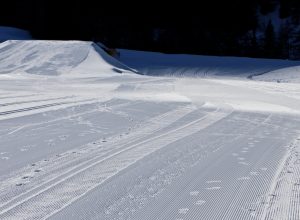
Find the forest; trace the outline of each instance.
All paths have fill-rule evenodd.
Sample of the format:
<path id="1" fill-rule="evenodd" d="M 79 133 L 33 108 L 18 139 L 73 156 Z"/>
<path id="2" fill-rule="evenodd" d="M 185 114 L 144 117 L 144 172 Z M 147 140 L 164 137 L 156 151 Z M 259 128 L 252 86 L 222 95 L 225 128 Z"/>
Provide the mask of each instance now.
<path id="1" fill-rule="evenodd" d="M 0 26 L 11 26 L 29 30 L 34 39 L 75 40 L 99 41 L 110 47 L 152 51 L 158 51 L 166 53 L 182 53 L 227 56 L 259 57 L 287 59 L 300 59 L 300 0 L 245 0 L 241 1 L 235 0 L 219 1 L 213 0 L 200 2 L 197 7 L 178 5 L 168 8 L 164 6 L 158 6 L 146 1 L 140 6 L 141 10 L 122 10 L 122 5 L 105 4 L 101 1 L 77 0 L 62 4 L 57 1 L 43 0 L 28 0 L 24 1 L 10 0 L 3 8 L 0 18 Z"/>

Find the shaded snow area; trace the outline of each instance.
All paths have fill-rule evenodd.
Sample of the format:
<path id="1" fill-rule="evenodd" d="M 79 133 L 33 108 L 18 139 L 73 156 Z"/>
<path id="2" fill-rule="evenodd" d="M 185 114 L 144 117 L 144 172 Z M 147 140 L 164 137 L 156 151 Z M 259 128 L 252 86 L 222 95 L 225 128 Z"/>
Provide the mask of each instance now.
<path id="1" fill-rule="evenodd" d="M 297 79 L 298 62 L 241 58 L 230 58 L 182 55 L 167 55 L 155 53 L 121 50 L 121 62 L 110 56 L 98 46 L 90 42 L 70 41 L 8 41 L 0 44 L 0 219 L 175 219 L 277 219 L 282 220 L 299 219 L 299 188 L 300 88 Z"/>
<path id="2" fill-rule="evenodd" d="M 31 39 L 31 36 L 29 32 L 25 30 L 20 29 L 12 27 L 10 27 L 0 26 L 0 42 L 2 42 L 8 40 L 27 40 Z"/>
<path id="3" fill-rule="evenodd" d="M 269 78 L 261 78 L 268 81 L 272 81 L 278 78 L 286 81 L 290 81 L 291 76 L 293 80 L 300 81 L 300 74 L 297 72 L 300 65 L 300 61 L 293 61 L 270 59 L 243 58 L 233 57 L 224 57 L 202 56 L 196 55 L 174 54 L 167 54 L 152 52 L 131 51 L 122 49 L 121 52 L 121 60 L 142 73 L 155 76 L 160 75 L 181 77 L 179 76 L 188 77 L 201 77 L 203 78 L 208 77 L 213 78 L 244 77 L 261 79 L 258 76 L 274 72 L 272 71 L 280 72 L 274 77 L 272 73 Z M 287 75 L 285 70 L 286 68 L 290 68 Z"/>

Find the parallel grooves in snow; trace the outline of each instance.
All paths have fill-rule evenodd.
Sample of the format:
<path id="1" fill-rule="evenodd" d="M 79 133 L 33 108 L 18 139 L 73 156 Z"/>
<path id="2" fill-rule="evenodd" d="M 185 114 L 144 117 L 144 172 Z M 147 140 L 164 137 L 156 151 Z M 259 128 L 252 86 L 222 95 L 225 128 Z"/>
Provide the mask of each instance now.
<path id="1" fill-rule="evenodd" d="M 13 102 L 4 103 L 0 104 L 0 107 L 8 106 L 13 105 L 22 104 L 33 103 L 47 101 L 51 101 L 55 100 L 66 99 L 74 97 L 75 96 L 64 96 L 66 97 L 50 98 L 46 99 L 30 100 L 23 101 Z"/>
<path id="2" fill-rule="evenodd" d="M 42 169 L 48 171 L 45 180 L 40 176 L 37 184 L 30 188 L 26 191 L 22 193 L 18 192 L 18 196 L 14 197 L 10 200 L 12 196 L 8 196 L 4 194 L 10 191 L 6 190 L 11 187 L 11 183 L 17 183 L 19 180 L 21 175 L 32 172 L 36 167 L 28 167 L 19 171 L 13 174 L 0 184 L 0 194 L 3 199 L 4 203 L 0 205 L 1 208 L 6 205 L 16 199 L 17 199 L 25 194 L 35 190 L 37 188 L 52 181 L 57 178 L 64 175 L 69 172 L 81 166 L 90 162 L 96 161 L 106 155 L 124 147 L 141 142 L 142 140 L 149 139 L 147 136 L 163 128 L 176 121 L 180 118 L 193 111 L 194 111 L 194 107 L 187 106 L 189 107 L 183 107 L 167 112 L 156 117 L 151 119 L 144 124 L 142 128 L 133 133 L 133 135 L 128 135 L 128 137 L 123 140 L 114 142 L 107 145 L 103 147 L 96 146 L 93 144 L 101 145 L 101 140 L 97 141 L 92 144 L 88 144 L 85 146 L 78 149 L 72 149 L 71 151 L 63 153 L 60 158 L 51 159 L 52 163 L 47 166 L 39 167 Z M 84 153 L 84 158 L 81 157 L 75 158 L 72 157 L 75 150 L 78 154 Z M 113 107 L 117 107 L 121 105 L 116 105 Z M 120 104 L 123 106 L 125 104 Z"/>
<path id="3" fill-rule="evenodd" d="M 28 167 L 12 174 L 4 181 L 0 184 L 0 194 L 3 199 L 4 203 L 0 204 L 0 208 L 3 207 L 27 193 L 34 191 L 35 189 L 48 183 L 59 177 L 61 177 L 66 174 L 81 166 L 100 159 L 103 157 L 108 155 L 116 150 L 122 149 L 124 147 L 138 143 L 139 143 L 143 140 L 148 139 L 147 136 L 160 129 L 163 127 L 167 126 L 195 109 L 192 107 L 182 107 L 165 113 L 151 119 L 144 124 L 142 129 L 140 129 L 132 135 L 128 135 L 129 137 L 123 140 L 110 143 L 111 144 L 99 148 L 101 145 L 101 140 L 95 142 L 79 148 L 80 149 L 73 149 L 61 155 L 59 158 L 51 159 L 52 163 L 38 168 L 48 171 L 45 175 L 46 177 L 44 181 L 41 175 L 39 178 L 39 183 L 30 188 L 26 191 L 22 193 L 18 192 L 18 196 L 8 196 L 3 193 L 10 192 L 6 189 L 11 188 L 11 183 L 16 183 L 20 180 L 20 176 L 31 172 L 37 168 L 35 167 Z M 84 158 L 79 156 L 74 158 L 72 156 L 74 151 L 80 154 L 84 154 Z M 55 174 L 52 179 L 53 173 Z M 123 106 L 124 108 L 124 104 L 120 104 Z M 115 105 L 115 106 L 121 106 L 119 105 Z"/>
<path id="4" fill-rule="evenodd" d="M 272 178 L 285 151 L 283 143 L 286 141 L 283 129 L 272 129 L 272 126 L 265 124 L 266 120 L 274 121 L 267 115 L 255 115 L 259 117 L 251 117 L 252 120 L 242 120 L 237 117 L 232 117 L 227 120 L 223 120 L 221 124 L 225 131 L 234 134 L 231 138 L 221 135 L 216 137 L 216 143 L 208 141 L 203 143 L 205 147 L 212 150 L 216 154 L 210 154 L 210 158 L 205 162 L 197 166 L 190 169 L 184 177 L 178 179 L 168 186 L 169 188 L 160 196 L 155 199 L 149 205 L 145 200 L 145 206 L 140 208 L 138 215 L 132 214 L 133 218 L 126 218 L 126 216 L 122 219 L 219 219 L 260 219 L 261 213 L 263 206 L 264 198 L 267 194 Z M 232 153 L 242 151 L 252 140 L 255 146 L 246 150 L 250 151 L 244 154 L 241 152 L 249 166 L 239 165 L 238 157 L 231 157 Z M 187 138 L 176 145 L 183 145 L 182 148 L 192 145 L 189 141 L 193 142 L 192 137 Z M 213 190 L 207 191 L 206 180 L 213 180 L 210 188 L 221 186 L 220 190 Z M 116 216 L 126 208 L 116 206 L 116 210 L 112 210 Z M 266 136 L 258 137 L 263 132 L 270 129 L 270 134 Z M 207 202 L 200 206 L 194 204 L 200 199 Z M 188 212 L 185 214 L 178 213 L 181 209 L 188 208 Z M 195 191 L 199 191 L 199 195 L 195 196 L 188 196 Z M 204 133 L 210 134 L 217 129 L 212 128 Z M 203 149 L 201 145 L 202 135 L 199 138 L 199 148 Z M 256 177 L 251 174 L 252 171 L 259 171 Z M 260 169 L 264 167 L 268 167 L 268 172 Z M 139 199 L 139 195 L 134 195 L 134 199 Z M 105 219 L 114 219 L 107 215 Z M 272 138 L 278 133 L 279 138 Z M 283 124 L 279 120 L 276 124 Z M 294 132 L 290 137 L 294 137 Z M 221 180 L 219 184 L 216 180 Z M 173 151 L 172 147 L 169 152 Z M 245 112 L 244 116 L 248 116 Z M 64 215 L 57 215 L 60 217 Z"/>
<path id="5" fill-rule="evenodd" d="M 27 197 L 19 202 L 4 208 L 0 213 L 4 219 L 9 218 L 13 216 L 25 219 L 42 218 L 48 217 L 52 215 L 85 194 L 92 189 L 96 187 L 108 178 L 112 176 L 149 154 L 177 140 L 196 132 L 205 127 L 219 120 L 229 114 L 217 110 L 216 112 L 210 113 L 202 118 L 160 135 L 140 142 L 122 149 L 102 159 L 86 165 L 74 172 L 55 182 L 43 189 Z M 35 207 L 35 210 L 30 209 L 30 207 Z"/>
<path id="6" fill-rule="evenodd" d="M 0 97 L 0 99 L 9 99 L 16 98 L 20 98 L 29 97 L 36 96 L 39 94 L 31 94 L 27 95 L 17 95 L 19 96 L 14 95 L 10 96 L 6 96 Z"/>
<path id="7" fill-rule="evenodd" d="M 16 113 L 28 111 L 33 110 L 45 108 L 50 107 L 66 104 L 75 103 L 73 102 L 60 102 L 56 103 L 52 103 L 50 104 L 41 105 L 25 108 L 17 109 L 8 111 L 0 112 L 1 117 L 2 115 L 6 115 Z"/>
<path id="8" fill-rule="evenodd" d="M 58 102 L 41 105 L 35 105 L 33 106 L 16 109 L 5 111 L 0 112 L 0 120 L 8 119 L 27 115 L 34 114 L 42 112 L 56 109 L 60 108 L 64 108 L 76 105 L 91 104 L 91 103 L 100 102 L 95 99 L 91 98 L 92 99 L 78 99 L 62 102 Z M 31 103 L 32 102 L 28 103 L 31 104 Z"/>
<path id="9" fill-rule="evenodd" d="M 271 219 L 294 220 L 298 220 L 300 216 L 300 202 L 299 195 L 300 181 L 299 177 L 300 169 L 300 138 L 299 138 L 290 145 L 287 153 L 282 160 L 282 166 L 278 170 L 277 174 L 274 179 L 274 181 L 270 190 L 270 195 L 273 195 L 267 201 L 264 207 L 262 219 L 271 220 Z"/>

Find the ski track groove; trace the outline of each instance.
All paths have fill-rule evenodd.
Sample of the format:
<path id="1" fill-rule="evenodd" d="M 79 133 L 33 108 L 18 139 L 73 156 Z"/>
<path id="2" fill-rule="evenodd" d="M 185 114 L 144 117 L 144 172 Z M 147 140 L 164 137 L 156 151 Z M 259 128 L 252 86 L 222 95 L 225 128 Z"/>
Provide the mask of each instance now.
<path id="1" fill-rule="evenodd" d="M 74 113 L 76 112 L 69 114 L 71 115 L 56 118 L 52 120 L 48 120 L 40 122 L 32 123 L 21 126 L 15 127 L 7 133 L 3 135 L 10 135 L 20 131 L 26 128 L 27 129 L 31 127 L 38 126 L 42 126 L 48 124 L 53 123 L 64 120 L 69 119 L 80 116 L 90 114 L 97 112 L 99 112 L 99 108 L 97 106 L 95 109 L 95 106 L 93 110 L 83 110 L 85 111 Z M 103 105 L 100 107 L 107 108 L 116 108 L 125 106 L 129 104 L 129 102 L 123 103 L 121 104 L 107 105 L 107 103 L 99 101 L 100 102 L 98 103 Z M 70 108 L 73 107 L 75 106 L 70 106 Z M 89 104 L 88 102 L 87 104 Z M 60 110 L 59 108 L 58 110 Z"/>
<path id="2" fill-rule="evenodd" d="M 11 114 L 16 113 L 24 112 L 34 110 L 41 109 L 45 108 L 50 107 L 61 105 L 75 103 L 77 102 L 69 101 L 67 102 L 60 102 L 48 104 L 35 106 L 24 108 L 12 110 L 1 112 L 0 111 L 0 116 L 7 115 Z M 86 101 L 90 101 L 88 100 L 83 100 Z"/>
<path id="3" fill-rule="evenodd" d="M 5 111 L 0 112 L 0 120 L 10 119 L 27 115 L 35 114 L 45 112 L 43 111 L 57 110 L 61 108 L 65 108 L 74 106 L 79 105 L 90 104 L 99 102 L 99 100 L 95 99 L 82 99 L 78 100 L 71 101 L 52 103 L 48 104 L 35 106 L 17 109 L 16 109 Z M 56 108 L 59 107 L 58 109 Z"/>
<path id="4" fill-rule="evenodd" d="M 269 198 L 264 208 L 264 214 L 262 219 L 269 220 L 273 219 L 292 220 L 298 220 L 300 215 L 299 214 L 299 208 L 300 202 L 299 198 L 300 184 L 300 180 L 299 176 L 300 172 L 300 160 L 299 153 L 300 147 L 299 136 L 296 141 L 289 146 L 288 152 L 282 162 L 283 166 L 279 169 L 278 174 L 274 179 L 273 185 L 271 188 L 269 193 L 274 196 Z"/>
<path id="5" fill-rule="evenodd" d="M 0 107 L 4 107 L 12 105 L 24 104 L 33 103 L 39 102 L 50 101 L 65 99 L 72 98 L 76 97 L 74 96 L 66 96 L 64 97 L 50 98 L 46 99 L 42 99 L 22 101 L 14 102 L 2 103 L 1 102 Z"/>
<path id="6" fill-rule="evenodd" d="M 22 98 L 35 96 L 39 96 L 39 94 L 31 94 L 27 95 L 21 95 L 17 96 L 13 95 L 14 96 L 8 96 L 0 97 L 0 99 L 5 99 L 18 98 Z"/>
<path id="7" fill-rule="evenodd" d="M 172 210 L 176 210 L 176 206 L 173 206 L 172 202 L 176 200 L 177 201 L 181 201 L 181 199 L 179 198 L 173 198 L 174 195 L 174 197 L 178 196 L 176 195 L 167 194 L 168 200 L 167 204 L 162 207 L 160 206 L 161 209 L 164 215 L 164 217 L 168 216 L 167 218 L 163 218 L 163 217 L 159 215 L 161 214 L 160 211 L 154 213 L 157 215 L 153 216 L 150 217 L 154 217 L 150 219 L 172 219 L 174 219 L 169 216 L 172 216 Z M 216 150 L 222 149 L 222 144 L 220 144 L 220 142 L 222 143 L 222 139 L 225 143 L 226 142 L 226 137 L 225 137 L 221 137 L 221 141 L 220 139 L 219 142 L 212 144 L 214 145 L 207 146 L 201 150 L 209 149 L 213 152 Z M 193 178 L 194 176 L 190 177 L 193 179 L 186 184 L 179 184 L 181 185 L 188 186 L 195 184 L 195 179 Z M 214 162 L 215 161 L 220 164 L 220 160 L 216 160 L 219 158 L 224 156 L 218 154 L 218 158 L 215 158 Z M 134 219 L 141 219 L 141 216 L 147 216 L 147 213 L 143 213 L 136 218 Z M 210 172 L 206 170 L 208 169 L 204 169 L 204 172 L 200 174 L 204 176 L 206 176 L 203 174 Z M 208 219 L 207 216 L 203 216 L 203 218 L 199 218 L 198 215 L 196 219 Z M 176 193 L 178 191 L 180 195 L 182 190 L 182 189 L 176 189 Z M 186 207 L 186 204 L 183 204 L 181 208 Z M 189 190 L 196 190 L 196 188 L 193 188 Z M 236 129 L 238 130 L 239 128 L 237 127 Z M 217 165 L 215 164 L 215 162 L 213 166 Z M 207 166 L 209 166 L 208 163 Z M 210 213 L 208 212 L 207 212 L 205 213 Z M 199 213 L 198 213 L 196 214 L 201 214 Z M 224 138 L 225 138 L 225 140 L 223 139 Z"/>
<path id="8" fill-rule="evenodd" d="M 238 190 L 235 191 L 235 195 L 231 202 L 229 207 L 228 207 L 226 212 L 221 219 L 225 219 L 232 218 L 232 216 L 234 216 L 239 219 L 252 219 L 252 217 L 247 213 L 245 211 L 243 216 L 235 216 L 236 209 L 234 208 L 238 207 L 238 203 L 241 201 L 244 205 L 245 201 L 251 201 L 251 197 L 255 194 L 247 194 L 243 193 L 246 192 L 248 187 L 249 189 L 252 183 L 251 178 L 250 180 L 244 181 L 241 185 Z M 261 163 L 265 161 L 269 154 L 273 152 L 274 154 L 274 150 L 270 147 L 269 147 L 263 151 L 262 157 L 256 162 L 256 163 L 251 166 L 247 172 L 250 173 L 251 169 L 255 170 L 259 168 Z M 262 179 L 265 181 L 258 184 L 256 184 L 264 188 L 268 188 L 266 187 L 268 184 L 267 179 Z M 272 174 L 276 169 L 276 166 L 273 170 L 270 170 Z M 273 158 L 277 158 L 279 154 L 276 151 L 276 156 Z"/>
<path id="9" fill-rule="evenodd" d="M 69 160 L 68 156 L 72 156 L 72 152 L 83 153 L 88 150 L 92 148 L 94 144 L 88 144 L 78 149 L 73 149 L 64 153 L 59 158 L 55 158 L 52 162 L 54 163 L 58 163 L 58 167 L 53 168 L 50 164 L 50 168 L 59 170 L 56 172 L 62 173 L 62 167 L 63 165 L 68 167 L 81 166 L 82 162 L 80 163 L 78 162 L 83 161 L 86 163 L 95 160 L 97 160 L 102 157 L 106 155 L 110 152 L 111 153 L 127 145 L 133 144 L 136 142 L 141 142 L 141 140 L 144 140 L 144 135 L 151 134 L 153 130 L 160 129 L 160 126 L 164 124 L 168 125 L 168 124 L 173 122 L 174 115 L 176 118 L 182 114 L 184 115 L 193 109 L 186 108 L 180 108 L 180 109 L 162 114 L 154 118 L 152 118 L 146 123 L 154 123 L 151 125 L 144 125 L 144 129 L 140 129 L 136 138 L 136 132 L 134 137 L 128 137 L 132 139 L 127 139 L 119 141 L 115 143 L 111 143 L 115 148 L 111 146 L 107 146 L 107 149 L 100 148 L 97 152 L 93 151 L 86 155 L 85 154 L 85 158 L 70 158 L 73 160 Z M 10 182 L 16 182 L 23 173 L 30 173 L 31 170 L 36 168 L 29 167 L 21 170 L 21 171 L 13 173 L 11 177 L 7 178 L 8 181 L 0 183 L 0 191 L 6 191 L 6 188 L 10 187 Z M 94 142 L 98 144 L 101 143 L 102 139 Z M 41 167 L 41 168 L 49 170 L 49 167 Z M 165 122 L 161 121 L 165 118 Z M 97 145 L 93 147 L 96 149 Z M 75 160 L 75 159 L 81 160 L 79 161 Z M 0 207 L 3 207 L 3 203 Z M 49 173 L 46 175 L 49 176 Z M 173 117 L 169 117 L 172 115 Z"/>
<path id="10" fill-rule="evenodd" d="M 125 167 L 118 167 L 122 170 L 139 159 L 145 156 L 143 153 L 143 144 L 147 146 L 147 150 L 146 155 L 156 150 L 177 139 L 183 136 L 189 135 L 180 131 L 189 127 L 193 128 L 188 132 L 193 133 L 195 128 L 196 128 L 200 125 L 196 124 L 206 119 L 208 124 L 214 122 L 214 118 L 207 119 L 210 116 L 212 116 L 212 113 L 205 116 L 179 128 L 177 128 L 159 136 L 148 139 L 150 140 L 145 140 L 132 146 L 126 148 L 116 152 L 106 158 L 95 162 L 78 170 L 65 178 L 58 181 L 38 192 L 33 195 L 26 198 L 17 204 L 15 202 L 15 205 L 8 207 L 1 211 L 1 215 L 2 215 L 19 206 L 24 207 L 23 203 L 31 199 L 33 200 L 37 197 L 45 192 L 46 196 L 47 196 L 46 190 L 50 190 L 59 184 L 64 182 L 69 179 L 74 178 L 76 179 L 77 175 L 86 171 L 93 170 L 95 166 L 96 166 L 110 159 L 114 160 L 114 157 L 122 156 L 123 153 L 127 156 L 122 159 L 125 164 L 128 163 Z M 216 110 L 216 112 L 214 112 L 214 116 L 219 117 L 224 117 L 224 113 L 217 112 L 220 110 Z M 147 144 L 152 141 L 163 142 L 153 147 L 151 142 L 149 147 Z M 83 183 L 83 182 L 78 185 L 84 186 L 84 184 L 96 184 L 93 181 L 88 181 L 87 183 Z M 137 149 L 142 148 L 140 153 L 139 150 L 136 155 L 132 154 Z M 130 161 L 128 158 L 133 155 L 138 157 L 137 158 L 133 157 Z M 89 180 L 89 177 L 93 177 L 95 175 L 89 175 L 85 178 Z M 93 185 L 85 188 L 90 189 L 95 187 L 99 184 L 93 187 Z M 99 178 L 96 183 L 103 182 Z M 109 176 L 105 178 L 104 177 L 103 181 L 110 177 Z M 130 155 L 125 154 L 132 151 Z M 107 170 L 103 173 L 107 173 L 109 169 L 105 169 Z M 114 163 L 118 164 L 119 159 Z M 59 187 L 58 192 L 62 193 Z M 81 177 L 79 180 L 79 182 L 83 180 Z M 114 168 L 113 173 L 117 171 Z M 83 190 L 79 186 L 79 190 Z M 76 190 L 72 192 L 76 194 Z M 57 196 L 60 198 L 65 198 L 63 197 Z M 35 215 L 34 212 L 30 214 Z M 78 196 L 82 195 L 81 192 Z M 172 134 L 176 136 L 172 137 Z M 56 208 L 53 210 L 57 210 L 57 206 Z M 173 138 L 168 137 L 168 135 Z M 113 162 L 109 164 L 114 164 Z M 94 172 L 98 171 L 96 169 Z M 39 213 L 35 212 L 37 215 Z M 39 204 L 40 206 L 43 204 Z M 18 214 L 22 214 L 22 212 Z"/>
<path id="11" fill-rule="evenodd" d="M 250 205 L 254 205 L 251 203 L 257 199 L 257 195 L 253 194 L 248 194 L 246 190 L 248 186 L 253 188 L 253 186 L 258 185 L 263 189 L 259 191 L 263 200 L 267 195 L 266 194 L 270 185 L 270 181 L 274 175 L 275 172 L 285 151 L 283 148 L 279 147 L 276 151 L 274 156 L 274 160 L 266 160 L 269 154 L 274 152 L 272 146 L 276 141 L 278 139 L 274 139 L 273 142 L 269 143 L 270 145 L 265 148 L 263 152 L 263 156 L 257 160 L 243 171 L 243 175 L 248 175 L 250 176 L 249 180 L 241 180 L 244 181 L 240 184 L 236 184 L 231 188 L 226 190 L 221 188 L 220 190 L 227 194 L 227 195 L 231 196 L 231 192 L 240 192 L 238 193 L 234 193 L 234 198 L 230 199 L 234 202 L 229 204 L 229 206 L 224 205 L 220 207 L 224 210 L 213 214 L 208 210 L 201 212 L 194 213 L 195 215 L 195 219 L 260 219 L 262 206 L 260 203 L 256 203 L 260 209 L 254 212 L 255 216 L 254 217 L 251 208 L 246 208 Z M 169 219 L 165 216 L 167 216 L 171 219 L 172 214 L 172 210 L 176 210 L 177 205 L 173 206 L 172 202 L 167 204 L 165 208 L 163 208 L 163 217 L 158 214 L 157 213 L 156 217 L 152 216 L 156 219 Z M 264 173 L 264 178 L 259 178 L 259 182 L 255 182 L 254 177 L 250 175 L 251 171 L 259 170 L 263 166 L 269 167 L 269 171 Z M 256 132 L 258 126 L 265 126 L 265 120 L 261 120 L 261 122 L 254 125 L 249 120 L 249 125 L 253 125 L 252 131 L 259 134 L 260 130 Z M 239 212 L 239 216 L 233 212 L 234 205 L 245 211 Z M 191 219 L 193 212 L 192 212 L 194 207 L 191 207 L 186 215 Z M 185 219 L 183 214 L 177 214 L 174 219 Z M 221 170 L 217 170 L 216 174 L 214 171 L 214 176 L 222 176 Z M 233 179 L 230 179 L 230 182 L 236 182 L 236 176 L 233 176 Z M 174 199 L 174 198 L 169 201 L 181 201 L 181 198 Z M 184 203 L 181 206 L 182 208 L 190 206 Z M 201 200 L 207 201 L 205 197 L 200 197 Z M 247 135 L 242 134 L 243 141 Z M 198 188 L 191 188 L 190 191 L 194 191 Z M 213 161 L 220 163 L 219 159 Z M 240 201 L 244 207 L 240 206 L 239 203 Z M 225 217 L 224 213 L 228 213 Z M 187 187 L 191 186 L 188 183 Z M 268 138 L 267 136 L 262 138 Z M 231 152 L 225 154 L 231 154 Z M 195 199 L 194 203 L 197 201 Z M 177 190 L 181 191 L 180 189 Z"/>

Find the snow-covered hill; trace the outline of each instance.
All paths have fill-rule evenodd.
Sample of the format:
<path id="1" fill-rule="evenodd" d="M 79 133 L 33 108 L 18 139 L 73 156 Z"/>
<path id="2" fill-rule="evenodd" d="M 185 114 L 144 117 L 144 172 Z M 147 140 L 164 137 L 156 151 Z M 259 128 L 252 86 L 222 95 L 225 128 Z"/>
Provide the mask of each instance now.
<path id="1" fill-rule="evenodd" d="M 294 61 L 270 59 L 241 58 L 235 57 L 227 57 L 205 56 L 178 54 L 167 54 L 152 52 L 148 52 L 125 50 L 121 50 L 121 61 L 147 75 L 159 76 L 159 75 L 183 77 L 189 76 L 190 77 L 209 77 L 218 78 L 237 77 L 259 79 L 264 79 L 270 81 L 276 81 L 280 74 L 280 78 L 287 82 L 291 80 L 294 81 L 300 79 L 300 75 L 296 71 L 300 65 L 300 61 Z M 267 74 L 265 73 L 270 73 L 267 78 L 259 77 L 256 78 L 255 76 Z M 284 71 L 284 68 L 289 68 L 290 71 Z M 276 74 L 271 74 L 274 70 Z"/>
<path id="2" fill-rule="evenodd" d="M 0 74 L 23 74 L 25 73 L 51 76 L 60 75 L 76 77 L 77 76 L 100 75 L 133 72 L 137 69 L 141 74 L 159 76 L 202 77 L 219 78 L 238 77 L 269 81 L 284 82 L 296 82 L 300 81 L 300 76 L 298 72 L 300 61 L 295 61 L 262 59 L 227 57 L 202 56 L 178 54 L 166 54 L 151 52 L 120 50 L 121 54 L 121 62 L 109 55 L 95 43 L 78 41 L 38 41 L 30 40 L 26 41 L 10 40 L 0 44 Z"/>
<path id="3" fill-rule="evenodd" d="M 299 195 L 300 103 L 300 84 L 255 81 L 257 75 L 270 71 L 277 71 L 287 77 L 299 66 L 299 62 L 251 59 L 244 58 L 173 55 L 121 50 L 121 63 L 90 42 L 68 41 L 8 41 L 0 45 L 0 220 L 17 219 L 108 219 L 248 219 L 297 219 L 300 207 Z M 136 68 L 143 73 L 160 77 L 136 74 L 126 65 Z M 267 76 L 275 80 L 276 73 L 272 72 L 257 77 Z"/>
<path id="4" fill-rule="evenodd" d="M 26 41 L 10 40 L 0 44 L 0 74 L 9 73 L 26 73 L 44 75 L 79 74 L 107 74 L 119 72 L 129 71 L 129 68 L 110 56 L 94 43 L 90 42 L 74 41 Z"/>

